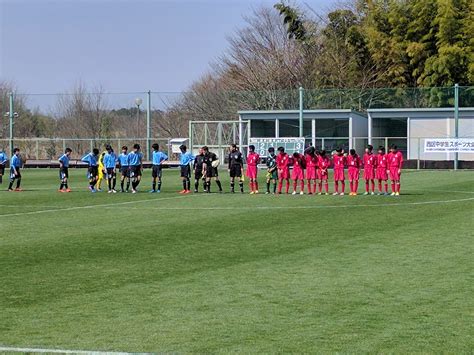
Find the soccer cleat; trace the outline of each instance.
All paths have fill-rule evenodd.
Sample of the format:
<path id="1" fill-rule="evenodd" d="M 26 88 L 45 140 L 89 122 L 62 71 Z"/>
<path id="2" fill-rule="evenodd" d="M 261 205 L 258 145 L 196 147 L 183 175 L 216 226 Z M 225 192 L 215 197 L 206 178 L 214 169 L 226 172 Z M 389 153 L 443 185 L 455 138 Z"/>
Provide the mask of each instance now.
<path id="1" fill-rule="evenodd" d="M 183 194 L 187 194 L 191 193 L 191 190 L 185 190 L 187 191 Z"/>
<path id="2" fill-rule="evenodd" d="M 394 192 L 393 192 L 389 195 L 394 196 L 397 194 Z"/>
<path id="3" fill-rule="evenodd" d="M 322 192 L 319 192 L 318 195 L 322 195 Z"/>
<path id="4" fill-rule="evenodd" d="M 20 188 L 15 188 L 14 192 L 15 191 L 16 192 L 20 192 L 24 191 Z"/>
<path id="5" fill-rule="evenodd" d="M 195 188 L 194 193 L 198 193 L 198 190 L 196 189 Z"/>
<path id="6" fill-rule="evenodd" d="M 400 193 L 398 192 L 395 193 L 396 196 L 400 196 Z"/>
<path id="7" fill-rule="evenodd" d="M 296 195 L 296 191 L 293 191 L 292 195 Z"/>
<path id="8" fill-rule="evenodd" d="M 94 191 L 98 192 L 102 192 L 102 189 L 99 188 Z"/>
<path id="9" fill-rule="evenodd" d="M 375 195 L 375 192 L 371 192 L 371 195 Z"/>
<path id="10" fill-rule="evenodd" d="M 327 196 L 330 194 L 327 192 L 324 194 Z"/>
<path id="11" fill-rule="evenodd" d="M 73 191 L 69 188 L 68 187 L 65 191 L 68 193 L 72 192 Z"/>
<path id="12" fill-rule="evenodd" d="M 58 189 L 58 192 L 62 193 L 66 191 L 62 189 Z"/>
<path id="13" fill-rule="evenodd" d="M 114 194 L 118 192 L 114 189 L 112 189 L 112 191 Z"/>
<path id="14" fill-rule="evenodd" d="M 187 190 L 183 190 L 179 191 L 180 194 L 184 194 L 186 191 Z"/>
<path id="15" fill-rule="evenodd" d="M 110 194 L 112 193 L 112 190 L 108 190 L 107 193 Z"/>
<path id="16" fill-rule="evenodd" d="M 161 190 L 157 190 L 154 192 L 159 193 L 161 192 Z"/>
<path id="17" fill-rule="evenodd" d="M 343 192 L 342 192 L 338 195 L 343 196 L 346 194 Z"/>
<path id="18" fill-rule="evenodd" d="M 252 194 L 251 195 L 256 193 L 253 191 L 252 191 L 248 194 Z"/>
<path id="19" fill-rule="evenodd" d="M 304 192 L 302 191 L 300 191 L 300 195 L 304 195 Z"/>
<path id="20" fill-rule="evenodd" d="M 137 192 L 137 190 L 132 189 L 132 194 L 136 194 Z"/>
<path id="21" fill-rule="evenodd" d="M 340 194 L 336 192 L 335 192 L 331 195 L 336 196 Z"/>
<path id="22" fill-rule="evenodd" d="M 11 192 L 15 191 L 11 188 L 10 187 L 7 191 Z"/>
<path id="23" fill-rule="evenodd" d="M 255 194 L 259 194 L 259 191 L 257 190 L 256 189 Z"/>
<path id="24" fill-rule="evenodd" d="M 153 189 L 148 192 L 150 193 L 156 193 L 156 190 L 153 190 Z"/>
<path id="25" fill-rule="evenodd" d="M 369 192 L 364 192 L 363 196 L 364 195 L 369 195 Z"/>

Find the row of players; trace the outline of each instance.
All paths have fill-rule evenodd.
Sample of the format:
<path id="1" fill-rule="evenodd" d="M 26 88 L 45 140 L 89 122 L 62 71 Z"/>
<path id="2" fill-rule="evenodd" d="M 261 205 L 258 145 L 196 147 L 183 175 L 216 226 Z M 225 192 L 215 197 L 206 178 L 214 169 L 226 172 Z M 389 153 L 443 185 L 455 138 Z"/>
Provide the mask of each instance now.
<path id="1" fill-rule="evenodd" d="M 266 193 L 270 194 L 270 186 L 273 182 L 273 193 L 282 193 L 283 184 L 286 180 L 286 194 L 290 191 L 290 177 L 293 182 L 293 194 L 297 194 L 298 184 L 300 188 L 299 194 L 304 194 L 306 180 L 308 194 L 329 194 L 328 181 L 328 169 L 332 166 L 334 170 L 334 195 L 345 195 L 345 167 L 348 168 L 350 195 L 357 195 L 361 168 L 365 182 L 365 194 L 375 194 L 375 180 L 378 180 L 378 194 L 388 195 L 388 180 L 390 176 L 392 195 L 400 195 L 400 179 L 403 157 L 395 145 L 390 146 L 390 151 L 387 155 L 383 146 L 379 147 L 378 154 L 374 154 L 372 145 L 368 145 L 362 160 L 353 148 L 347 155 L 340 147 L 336 149 L 331 160 L 324 150 L 319 152 L 312 146 L 308 147 L 303 154 L 297 152 L 290 156 L 285 151 L 283 147 L 279 147 L 277 155 L 274 148 L 269 148 L 266 163 Z M 116 193 L 116 167 L 120 170 L 120 192 L 128 192 L 131 184 L 133 193 L 137 193 L 137 188 L 140 183 L 143 169 L 142 165 L 143 155 L 138 144 L 134 144 L 133 149 L 129 154 L 127 146 L 122 146 L 122 152 L 117 156 L 110 145 L 106 145 L 106 149 L 100 156 L 97 148 L 80 159 L 88 164 L 89 188 L 91 192 L 100 191 L 102 180 L 107 179 L 108 193 Z M 210 193 L 212 178 L 216 183 L 220 192 L 224 191 L 218 176 L 219 159 L 216 154 L 209 151 L 208 147 L 201 148 L 198 155 L 194 156 L 188 152 L 184 144 L 180 148 L 180 173 L 184 189 L 180 193 L 186 194 L 191 192 L 190 187 L 191 170 L 195 179 L 194 193 L 199 191 L 199 182 L 203 179 L 204 191 Z M 231 192 L 235 192 L 235 184 L 237 180 L 241 192 L 244 193 L 244 157 L 233 143 L 228 156 L 228 165 Z M 159 146 L 155 142 L 152 146 L 152 193 L 160 192 L 162 183 L 162 173 L 163 163 L 168 160 L 168 156 L 159 150 Z M 251 144 L 246 161 L 247 167 L 245 174 L 249 180 L 250 194 L 258 194 L 258 166 L 261 159 Z M 9 191 L 12 191 L 15 180 L 17 184 L 15 191 L 21 191 L 21 162 L 19 149 L 15 147 L 11 162 Z M 68 184 L 69 173 L 68 172 L 71 149 L 66 147 L 65 153 L 58 159 L 60 166 L 60 192 L 70 192 Z M 0 184 L 7 159 L 5 153 L 0 152 Z"/>

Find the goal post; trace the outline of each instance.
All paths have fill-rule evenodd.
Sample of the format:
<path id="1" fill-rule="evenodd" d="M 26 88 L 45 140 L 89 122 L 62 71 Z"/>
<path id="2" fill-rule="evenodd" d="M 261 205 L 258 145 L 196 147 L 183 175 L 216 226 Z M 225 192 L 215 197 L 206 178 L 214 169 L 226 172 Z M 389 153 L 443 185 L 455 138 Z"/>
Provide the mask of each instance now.
<path id="1" fill-rule="evenodd" d="M 220 159 L 223 159 L 227 153 L 228 147 L 233 143 L 238 144 L 239 148 L 243 151 L 248 147 L 250 134 L 250 122 L 242 120 L 231 120 L 227 121 L 224 120 L 220 121 L 189 121 L 189 143 L 191 150 L 195 155 L 201 146 L 208 146 L 210 150 L 217 154 Z"/>

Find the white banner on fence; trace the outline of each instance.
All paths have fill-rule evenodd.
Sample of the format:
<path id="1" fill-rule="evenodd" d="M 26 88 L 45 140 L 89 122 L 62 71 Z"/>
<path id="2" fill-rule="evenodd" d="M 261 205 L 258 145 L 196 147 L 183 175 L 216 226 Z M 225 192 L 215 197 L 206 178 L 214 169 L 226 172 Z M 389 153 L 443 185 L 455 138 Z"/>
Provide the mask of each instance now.
<path id="1" fill-rule="evenodd" d="M 449 139 L 425 139 L 424 150 L 425 153 L 451 153 L 449 152 L 457 153 L 474 153 L 474 138 L 457 138 L 459 139 L 453 138 Z"/>

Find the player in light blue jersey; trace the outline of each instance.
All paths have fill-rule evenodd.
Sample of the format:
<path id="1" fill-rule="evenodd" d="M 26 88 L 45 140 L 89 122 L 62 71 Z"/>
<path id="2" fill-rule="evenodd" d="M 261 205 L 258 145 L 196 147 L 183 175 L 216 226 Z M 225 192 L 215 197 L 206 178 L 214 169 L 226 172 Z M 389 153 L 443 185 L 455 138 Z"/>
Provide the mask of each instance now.
<path id="1" fill-rule="evenodd" d="M 68 171 L 69 165 L 70 155 L 72 151 L 70 148 L 66 148 L 64 153 L 58 160 L 60 165 L 59 170 L 60 186 L 58 191 L 63 193 L 67 192 L 67 193 L 71 192 L 71 191 L 68 186 Z"/>
<path id="2" fill-rule="evenodd" d="M 130 182 L 129 166 L 128 159 L 128 147 L 126 146 L 122 146 L 122 153 L 118 156 L 118 160 L 119 168 L 121 175 L 120 180 L 121 188 L 121 192 L 129 192 Z M 126 190 L 124 189 L 125 179 L 127 183 L 126 187 Z"/>
<path id="3" fill-rule="evenodd" d="M 191 192 L 190 189 L 191 164 L 195 158 L 190 152 L 187 152 L 187 148 L 185 145 L 181 145 L 179 148 L 181 152 L 180 155 L 180 175 L 182 180 L 183 186 L 183 190 L 179 192 L 182 194 L 187 194 Z"/>
<path id="4" fill-rule="evenodd" d="M 111 146 L 110 147 L 108 144 L 106 153 L 103 158 L 103 163 L 106 174 L 106 176 L 108 184 L 108 193 L 116 193 L 117 191 L 115 190 L 116 182 L 116 172 L 115 170 L 118 158 L 117 157 Z"/>
<path id="5" fill-rule="evenodd" d="M 2 184 L 3 177 L 7 161 L 8 161 L 8 158 L 6 154 L 3 150 L 0 150 L 0 184 Z"/>
<path id="6" fill-rule="evenodd" d="M 13 153 L 13 155 L 10 162 L 10 183 L 8 189 L 8 191 L 13 191 L 13 185 L 16 179 L 16 186 L 15 191 L 19 192 L 23 190 L 20 188 L 21 180 L 22 176 L 21 175 L 20 169 L 22 165 L 22 161 L 20 155 L 20 149 L 18 148 L 14 148 Z"/>
<path id="7" fill-rule="evenodd" d="M 152 189 L 149 193 L 158 193 L 161 191 L 162 181 L 162 163 L 167 160 L 168 160 L 168 156 L 164 153 L 159 150 L 159 146 L 156 142 L 152 146 L 153 150 L 152 157 Z M 156 187 L 158 179 L 158 189 Z"/>
<path id="8" fill-rule="evenodd" d="M 130 178 L 132 182 L 132 193 L 137 193 L 137 188 L 141 180 L 142 172 L 142 163 L 143 155 L 140 150 L 140 144 L 134 144 L 132 152 L 128 154 L 128 162 L 130 169 Z"/>
<path id="9" fill-rule="evenodd" d="M 99 150 L 95 147 L 92 152 L 84 156 L 81 160 L 82 162 L 86 162 L 88 165 L 89 190 L 94 193 L 96 192 L 95 186 L 98 178 L 98 168 Z"/>

